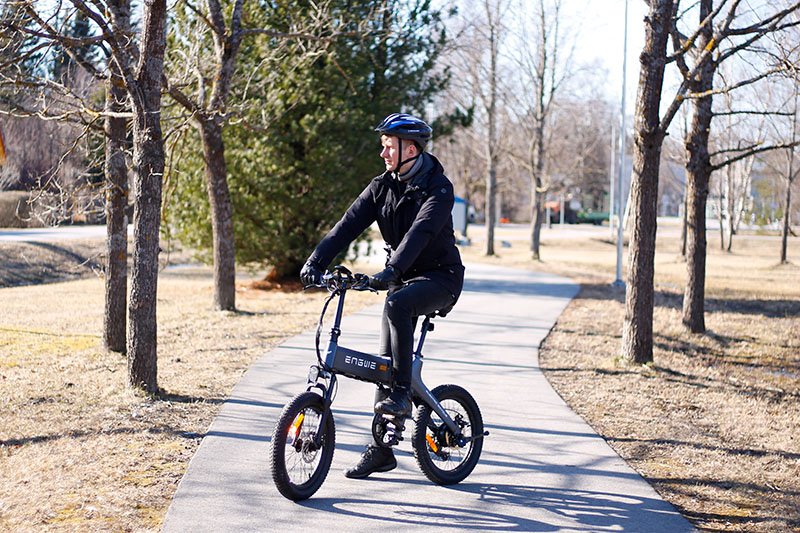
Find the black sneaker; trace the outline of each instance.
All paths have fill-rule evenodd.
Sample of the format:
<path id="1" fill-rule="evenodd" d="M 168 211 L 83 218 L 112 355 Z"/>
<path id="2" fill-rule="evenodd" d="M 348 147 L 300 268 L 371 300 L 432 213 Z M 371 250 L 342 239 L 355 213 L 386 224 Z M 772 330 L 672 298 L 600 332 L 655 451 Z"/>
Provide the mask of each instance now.
<path id="1" fill-rule="evenodd" d="M 397 463 L 392 450 L 389 448 L 385 448 L 372 445 L 369 445 L 362 454 L 358 463 L 353 467 L 345 472 L 345 477 L 353 479 L 363 479 L 376 472 L 387 472 L 396 468 Z"/>
<path id="2" fill-rule="evenodd" d="M 412 407 L 409 388 L 404 386 L 396 386 L 391 392 L 388 398 L 376 403 L 374 408 L 375 412 L 400 418 L 410 416 Z"/>

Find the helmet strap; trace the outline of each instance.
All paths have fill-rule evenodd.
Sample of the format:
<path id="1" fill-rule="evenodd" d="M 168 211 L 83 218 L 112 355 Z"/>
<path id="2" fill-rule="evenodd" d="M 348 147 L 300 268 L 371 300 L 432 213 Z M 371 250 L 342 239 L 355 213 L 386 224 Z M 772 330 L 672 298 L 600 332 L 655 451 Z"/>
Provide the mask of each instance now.
<path id="1" fill-rule="evenodd" d="M 415 156 L 399 161 L 395 168 L 391 171 L 399 178 L 400 173 L 400 169 L 407 163 L 411 161 L 415 161 L 417 159 L 423 154 L 420 150 Z M 398 140 L 398 148 L 401 156 L 402 156 L 403 146 L 403 139 L 397 136 Z"/>

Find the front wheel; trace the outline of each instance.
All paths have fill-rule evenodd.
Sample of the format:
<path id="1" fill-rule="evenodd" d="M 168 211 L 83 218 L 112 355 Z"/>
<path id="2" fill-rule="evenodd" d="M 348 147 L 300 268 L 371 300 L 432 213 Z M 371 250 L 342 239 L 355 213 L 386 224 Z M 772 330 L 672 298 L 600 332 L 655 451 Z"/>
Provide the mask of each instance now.
<path id="1" fill-rule="evenodd" d="M 433 482 L 442 485 L 448 485 L 458 483 L 467 477 L 476 466 L 482 450 L 483 434 L 483 421 L 478 405 L 470 394 L 464 389 L 456 385 L 441 385 L 431 391 L 442 407 L 461 429 L 461 439 L 456 437 L 429 405 L 424 404 L 419 408 L 412 438 L 412 442 L 417 463 L 427 478 Z"/>
<path id="2" fill-rule="evenodd" d="M 271 467 L 273 480 L 280 493 L 286 498 L 297 501 L 309 498 L 318 490 L 324 481 L 331 465 L 335 443 L 335 427 L 333 417 L 330 411 L 323 417 L 325 410 L 323 398 L 312 392 L 305 392 L 295 396 L 284 408 L 273 431 L 271 454 Z"/>

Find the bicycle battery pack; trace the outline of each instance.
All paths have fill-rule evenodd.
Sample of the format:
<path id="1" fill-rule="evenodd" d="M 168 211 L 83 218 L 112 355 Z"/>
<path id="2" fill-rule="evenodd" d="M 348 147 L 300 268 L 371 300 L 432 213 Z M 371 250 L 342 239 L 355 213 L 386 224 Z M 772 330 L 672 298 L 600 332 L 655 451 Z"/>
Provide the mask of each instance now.
<path id="1" fill-rule="evenodd" d="M 391 372 L 392 366 L 390 358 L 380 356 L 361 352 L 344 347 L 338 346 L 336 350 L 333 364 L 333 368 L 338 372 L 348 377 L 371 382 L 379 382 L 387 384 L 391 382 Z"/>

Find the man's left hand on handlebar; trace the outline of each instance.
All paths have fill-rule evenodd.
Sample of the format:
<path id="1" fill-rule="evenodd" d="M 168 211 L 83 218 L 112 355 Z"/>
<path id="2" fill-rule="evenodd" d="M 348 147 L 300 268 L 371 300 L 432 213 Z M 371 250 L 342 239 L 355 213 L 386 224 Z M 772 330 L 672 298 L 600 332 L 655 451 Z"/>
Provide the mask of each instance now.
<path id="1" fill-rule="evenodd" d="M 311 261 L 307 261 L 301 270 L 300 275 L 300 279 L 303 285 L 306 287 L 319 285 L 321 283 L 323 272 L 315 262 Z"/>
<path id="2" fill-rule="evenodd" d="M 400 278 L 400 273 L 394 266 L 388 266 L 382 271 L 369 277 L 369 286 L 376 290 L 388 290 L 391 285 L 399 284 Z"/>

